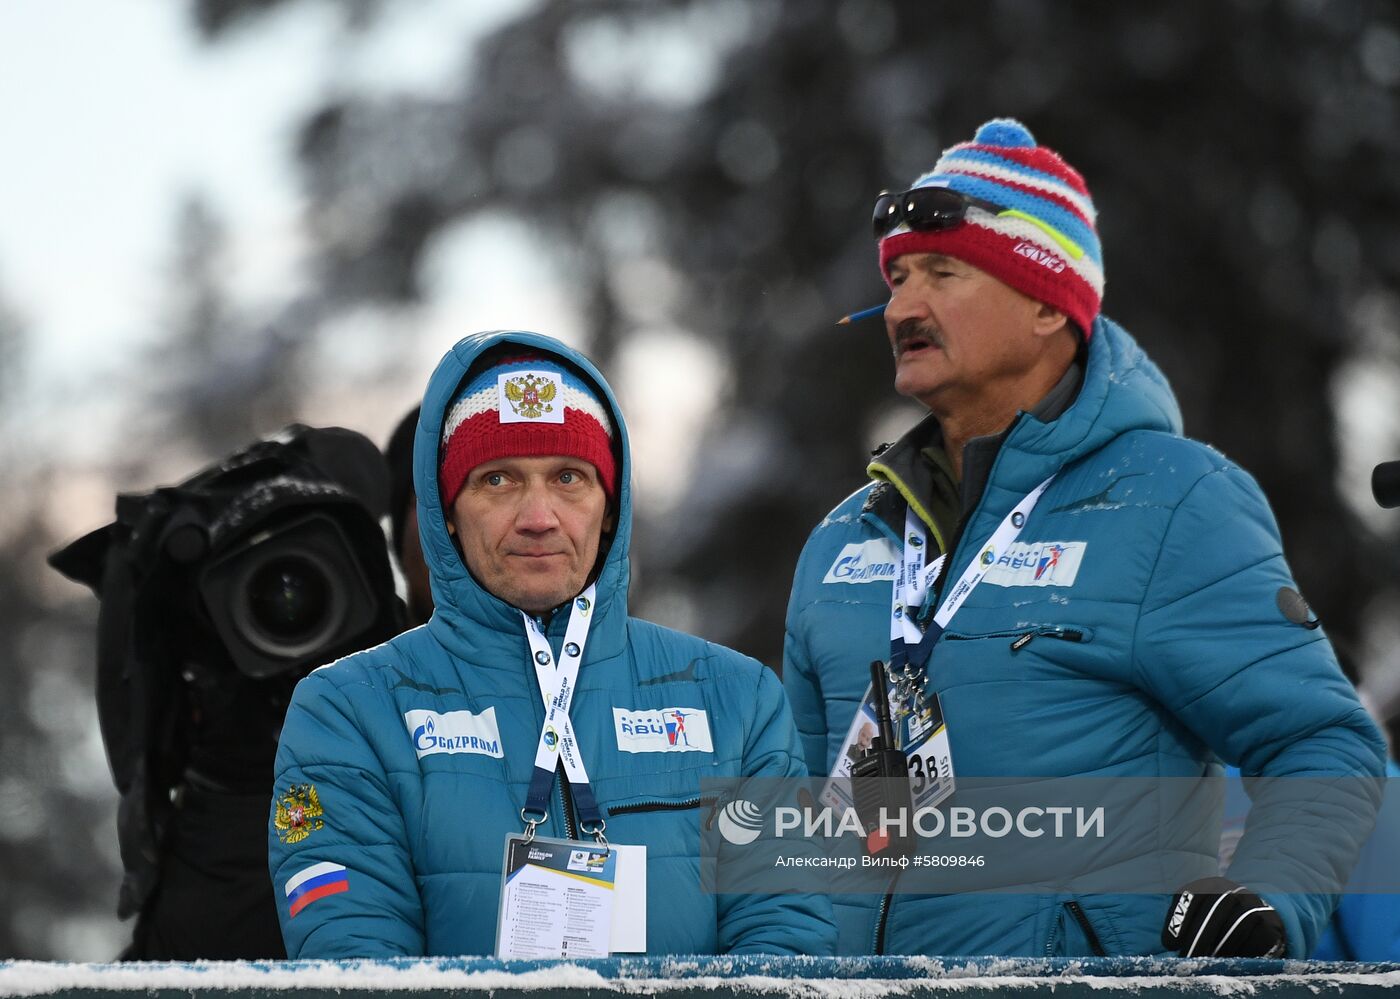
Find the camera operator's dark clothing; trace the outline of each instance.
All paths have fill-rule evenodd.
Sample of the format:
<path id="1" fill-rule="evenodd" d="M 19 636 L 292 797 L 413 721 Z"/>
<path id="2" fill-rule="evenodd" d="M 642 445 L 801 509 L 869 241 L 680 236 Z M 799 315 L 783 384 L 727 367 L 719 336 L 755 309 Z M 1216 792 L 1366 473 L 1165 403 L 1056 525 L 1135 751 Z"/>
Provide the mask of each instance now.
<path id="1" fill-rule="evenodd" d="M 117 829 L 124 874 L 117 907 L 119 918 L 139 916 L 127 959 L 275 958 L 284 953 L 266 873 L 265 821 L 270 776 L 281 722 L 295 679 L 316 665 L 400 632 L 402 617 L 379 521 L 388 489 L 384 467 L 374 443 L 352 430 L 294 425 L 218 460 L 177 485 L 117 497 L 116 520 L 51 554 L 49 564 L 69 578 L 92 587 L 100 602 L 97 659 L 97 718 L 120 800 Z"/>
<path id="2" fill-rule="evenodd" d="M 162 855 L 158 887 L 137 921 L 132 944 L 122 957 L 127 960 L 222 960 L 285 957 L 273 895 L 265 874 L 267 793 L 234 794 L 186 788 L 181 791 L 179 805 L 172 817 L 166 848 Z"/>

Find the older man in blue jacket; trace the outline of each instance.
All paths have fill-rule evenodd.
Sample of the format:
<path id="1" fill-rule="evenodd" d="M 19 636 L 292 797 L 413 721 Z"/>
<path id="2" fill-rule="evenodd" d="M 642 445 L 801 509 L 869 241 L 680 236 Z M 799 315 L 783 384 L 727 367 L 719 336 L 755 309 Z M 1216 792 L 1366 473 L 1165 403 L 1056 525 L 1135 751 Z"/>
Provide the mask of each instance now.
<path id="1" fill-rule="evenodd" d="M 588 360 L 554 340 L 532 333 L 492 333 L 466 338 L 447 354 L 432 377 L 420 413 L 414 459 L 419 525 L 436 607 L 427 625 L 313 672 L 296 687 L 278 753 L 269 860 L 289 956 L 306 958 L 489 954 L 495 950 L 506 833 L 646 848 L 646 951 L 653 953 L 830 953 L 835 937 L 828 901 L 821 896 L 705 895 L 700 884 L 701 823 L 712 803 L 701 796 L 700 777 L 805 776 L 800 744 L 780 682 L 771 671 L 731 650 L 629 617 L 626 603 L 632 514 L 626 429 L 611 390 Z"/>
<path id="2" fill-rule="evenodd" d="M 814 773 L 836 767 L 869 681 L 871 660 L 889 660 L 905 709 L 941 706 L 951 780 L 1075 777 L 1201 781 L 1229 760 L 1250 777 L 1354 778 L 1381 774 L 1382 743 L 1290 577 L 1271 510 L 1252 478 L 1213 449 L 1182 437 L 1179 409 L 1161 373 L 1121 327 L 1099 314 L 1104 276 L 1092 199 L 1080 175 L 1016 121 L 983 124 L 972 141 L 953 146 L 910 190 L 880 197 L 874 219 L 881 268 L 891 290 L 882 318 L 894 357 L 896 392 L 921 402 L 931 414 L 868 465 L 872 482 L 837 506 L 811 534 L 797 569 L 788 612 L 784 680 Z M 1298 872 L 1316 872 L 1320 883 L 1340 886 L 1374 817 L 1377 792 L 1368 786 L 1338 789 L 1339 808 L 1308 813 L 1307 837 L 1269 811 L 1245 833 L 1229 878 L 1107 894 L 1077 891 L 1070 882 L 1054 893 L 909 895 L 891 878 L 888 895 L 836 898 L 840 953 L 1060 955 L 1155 953 L 1307 956 L 1335 901 L 1328 893 L 1293 890 Z M 1107 870 L 1151 867 L 1159 856 L 1213 865 L 1219 830 L 1206 822 L 1095 844 L 1090 854 Z M 927 771 L 911 756 L 913 778 Z"/>

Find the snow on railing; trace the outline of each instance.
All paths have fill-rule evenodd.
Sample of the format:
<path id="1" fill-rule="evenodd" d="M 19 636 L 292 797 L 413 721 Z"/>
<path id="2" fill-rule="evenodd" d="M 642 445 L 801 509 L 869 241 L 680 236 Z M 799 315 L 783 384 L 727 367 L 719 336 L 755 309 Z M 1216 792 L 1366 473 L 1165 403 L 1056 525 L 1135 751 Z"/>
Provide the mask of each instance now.
<path id="1" fill-rule="evenodd" d="M 149 999 L 221 999 L 284 999 L 289 990 L 316 997 L 344 996 L 346 991 L 444 996 L 476 993 L 588 997 L 622 995 L 709 996 L 790 996 L 866 999 L 944 995 L 956 992 L 1097 997 L 1167 993 L 1177 997 L 1228 995 L 1290 996 L 1400 994 L 1400 965 L 1266 960 L 1187 960 L 1140 958 L 1049 959 L 884 957 L 879 958 L 703 957 L 643 957 L 566 961 L 503 961 L 491 958 L 401 959 L 374 961 L 227 962 L 91 964 L 0 961 L 0 997 L 52 997 L 56 999 L 129 999 L 132 992 L 144 992 Z"/>

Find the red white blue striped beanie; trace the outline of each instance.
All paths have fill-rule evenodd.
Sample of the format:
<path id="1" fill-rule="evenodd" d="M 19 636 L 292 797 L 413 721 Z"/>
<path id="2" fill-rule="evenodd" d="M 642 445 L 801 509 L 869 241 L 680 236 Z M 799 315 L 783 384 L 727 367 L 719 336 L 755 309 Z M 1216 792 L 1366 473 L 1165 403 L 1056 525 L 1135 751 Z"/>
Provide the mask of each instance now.
<path id="1" fill-rule="evenodd" d="M 1029 130 L 1015 119 L 999 118 L 984 123 L 971 141 L 946 149 L 933 168 L 914 182 L 913 187 L 947 187 L 1002 207 L 1000 214 L 970 206 L 963 223 L 950 229 L 913 231 L 903 224 L 879 242 L 880 267 L 888 282 L 890 261 L 905 253 L 942 253 L 975 266 L 1029 296 L 1064 312 L 1088 337 L 1099 311 L 1104 287 L 1103 263 L 1093 201 L 1081 175 L 1051 149 L 1037 145 Z"/>
<path id="2" fill-rule="evenodd" d="M 470 377 L 448 409 L 441 438 L 439 482 L 443 507 L 451 507 L 472 469 L 485 462 L 507 457 L 572 456 L 593 464 L 609 499 L 616 498 L 616 466 L 612 448 L 614 433 L 608 409 L 584 378 L 572 369 L 543 354 L 520 354 L 505 359 Z"/>

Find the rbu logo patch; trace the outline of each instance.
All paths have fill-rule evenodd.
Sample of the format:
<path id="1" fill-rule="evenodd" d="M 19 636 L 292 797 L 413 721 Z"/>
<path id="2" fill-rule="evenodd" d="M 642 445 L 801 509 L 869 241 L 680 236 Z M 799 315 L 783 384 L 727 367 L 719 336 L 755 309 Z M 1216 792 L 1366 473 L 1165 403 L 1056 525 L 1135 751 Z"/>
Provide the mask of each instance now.
<path id="1" fill-rule="evenodd" d="M 714 752 L 706 711 L 685 707 L 670 707 L 652 710 L 628 710 L 614 706 L 615 733 L 619 750 L 632 753 L 655 752 Z"/>
<path id="2" fill-rule="evenodd" d="M 858 544 L 847 544 L 841 551 L 823 579 L 823 583 L 845 583 L 854 584 L 893 581 L 897 571 L 897 559 L 895 551 L 888 540 L 882 538 Z"/>
<path id="3" fill-rule="evenodd" d="M 418 758 L 440 753 L 454 754 L 463 753 L 486 755 L 499 759 L 503 757 L 494 706 L 479 714 L 466 710 L 441 713 L 429 710 L 412 710 L 404 713 L 404 719 Z"/>
<path id="4" fill-rule="evenodd" d="M 987 570 L 983 582 L 1004 587 L 1021 586 L 1073 586 L 1088 544 L 1081 541 L 1044 541 L 1012 544 Z"/>

